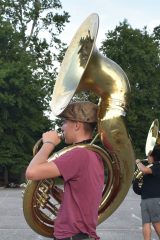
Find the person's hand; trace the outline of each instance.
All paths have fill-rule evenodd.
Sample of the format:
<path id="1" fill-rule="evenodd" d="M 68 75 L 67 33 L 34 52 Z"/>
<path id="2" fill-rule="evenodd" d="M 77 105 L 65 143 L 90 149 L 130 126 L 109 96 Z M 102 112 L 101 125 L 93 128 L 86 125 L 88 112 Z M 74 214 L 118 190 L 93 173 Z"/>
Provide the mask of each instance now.
<path id="1" fill-rule="evenodd" d="M 136 164 L 140 163 L 141 162 L 140 159 L 136 159 Z"/>
<path id="2" fill-rule="evenodd" d="M 44 133 L 43 133 L 42 137 L 44 145 L 46 143 L 49 143 L 55 146 L 59 144 L 61 141 L 60 137 L 56 131 L 51 130 L 49 131 L 48 131 Z"/>

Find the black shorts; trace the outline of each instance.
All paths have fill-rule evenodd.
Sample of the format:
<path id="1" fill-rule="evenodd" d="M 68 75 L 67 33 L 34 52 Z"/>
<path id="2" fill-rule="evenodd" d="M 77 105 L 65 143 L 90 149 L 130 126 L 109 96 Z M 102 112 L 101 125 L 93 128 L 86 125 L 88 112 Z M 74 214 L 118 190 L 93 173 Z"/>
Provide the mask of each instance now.
<path id="1" fill-rule="evenodd" d="M 82 233 L 81 233 L 74 235 L 74 236 L 61 239 L 55 238 L 55 240 L 93 240 L 95 239 L 89 236 L 89 235 Z"/>

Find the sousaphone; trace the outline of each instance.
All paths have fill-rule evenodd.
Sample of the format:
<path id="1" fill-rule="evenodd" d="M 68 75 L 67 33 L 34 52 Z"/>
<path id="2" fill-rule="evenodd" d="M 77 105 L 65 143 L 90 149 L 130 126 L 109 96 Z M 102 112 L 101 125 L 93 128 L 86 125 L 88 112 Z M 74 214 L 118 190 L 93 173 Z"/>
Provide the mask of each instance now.
<path id="1" fill-rule="evenodd" d="M 148 156 L 153 150 L 155 146 L 160 144 L 159 126 L 159 122 L 158 119 L 155 119 L 152 123 L 149 129 L 146 141 L 145 149 L 145 153 L 147 157 L 148 157 Z M 142 180 L 143 174 L 139 169 L 137 165 L 134 175 L 134 179 L 139 179 L 139 182 L 143 181 Z M 151 167 L 152 165 L 153 164 L 148 164 L 146 165 L 145 163 L 146 167 Z M 144 162 L 146 162 L 149 160 L 145 159 L 140 161 Z"/>
<path id="2" fill-rule="evenodd" d="M 96 145 L 93 140 L 90 144 L 82 144 L 80 147 L 91 149 L 101 155 L 103 159 L 105 170 L 105 178 L 102 201 L 99 207 L 98 220 L 98 225 L 105 220 L 117 209 L 124 199 L 131 185 L 133 177 L 135 157 L 130 137 L 125 124 L 125 119 L 130 93 L 130 87 L 128 79 L 125 73 L 120 66 L 110 59 L 101 55 L 97 50 L 95 45 L 99 24 L 99 19 L 97 14 L 91 14 L 82 24 L 73 38 L 67 50 L 58 75 L 54 88 L 51 105 L 52 111 L 55 116 L 59 115 L 68 105 L 76 93 L 89 90 L 94 92 L 99 98 L 98 109 L 98 133 L 102 147 Z M 25 218 L 30 227 L 39 234 L 48 237 L 53 237 L 54 223 L 61 200 L 61 194 L 64 188 L 60 185 L 57 185 L 57 179 L 48 179 L 41 181 L 28 181 L 27 186 L 25 189 L 23 199 L 23 209 Z M 53 154 L 48 161 L 52 160 L 76 147 L 71 145 Z"/>

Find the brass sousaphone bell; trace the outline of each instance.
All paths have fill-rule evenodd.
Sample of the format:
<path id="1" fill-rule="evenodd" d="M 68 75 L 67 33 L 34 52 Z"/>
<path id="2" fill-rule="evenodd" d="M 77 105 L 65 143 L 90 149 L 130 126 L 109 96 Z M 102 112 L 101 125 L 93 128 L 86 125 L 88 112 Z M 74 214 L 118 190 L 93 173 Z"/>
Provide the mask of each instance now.
<path id="1" fill-rule="evenodd" d="M 130 137 L 125 125 L 125 118 L 130 92 L 130 87 L 128 79 L 123 70 L 115 62 L 108 58 L 101 55 L 97 50 L 95 46 L 99 22 L 98 14 L 91 14 L 82 24 L 73 38 L 67 50 L 63 61 L 55 85 L 51 105 L 52 111 L 55 116 L 59 115 L 68 105 L 76 93 L 83 91 L 89 90 L 93 92 L 99 97 L 98 112 L 98 133 L 103 147 L 95 145 L 93 141 L 89 144 L 83 144 L 79 146 L 91 149 L 101 155 L 103 159 L 105 168 L 105 180 L 102 200 L 99 207 L 98 218 L 98 225 L 109 217 L 119 206 L 124 199 L 131 185 L 134 172 L 134 165 L 135 157 Z M 44 236 L 53 238 L 54 220 L 57 214 L 59 204 L 61 204 L 61 190 L 59 185 L 56 185 L 56 179 L 48 179 L 41 181 L 28 181 L 27 186 L 25 189 L 23 199 L 23 209 L 25 218 L 30 227 L 39 234 Z M 53 154 L 48 161 L 54 160 L 57 156 L 62 155 L 76 146 L 69 146 Z"/>
<path id="2" fill-rule="evenodd" d="M 153 150 L 155 146 L 160 144 L 159 127 L 159 123 L 158 119 L 155 119 L 152 123 L 149 130 L 146 141 L 145 150 L 146 156 L 148 156 Z"/>

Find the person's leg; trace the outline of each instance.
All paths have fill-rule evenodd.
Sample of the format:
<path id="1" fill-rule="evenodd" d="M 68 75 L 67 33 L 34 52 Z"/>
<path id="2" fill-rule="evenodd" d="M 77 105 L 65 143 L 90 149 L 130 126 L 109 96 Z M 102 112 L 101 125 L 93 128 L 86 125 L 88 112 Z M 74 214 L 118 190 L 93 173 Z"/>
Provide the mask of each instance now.
<path id="1" fill-rule="evenodd" d="M 142 231 L 144 240 L 150 240 L 151 238 L 151 224 L 150 217 L 148 209 L 148 199 L 142 199 L 141 202 L 141 208 L 142 224 Z"/>
<path id="2" fill-rule="evenodd" d="M 160 240 L 160 222 L 156 223 L 153 223 L 153 226 Z"/>
<path id="3" fill-rule="evenodd" d="M 143 229 L 143 234 L 144 240 L 151 240 L 151 223 L 144 223 L 143 226 L 142 231 Z"/>
<path id="4" fill-rule="evenodd" d="M 154 228 L 160 240 L 160 198 L 155 198 L 151 200 L 152 202 L 151 206 L 150 207 L 150 211 L 151 221 Z"/>

